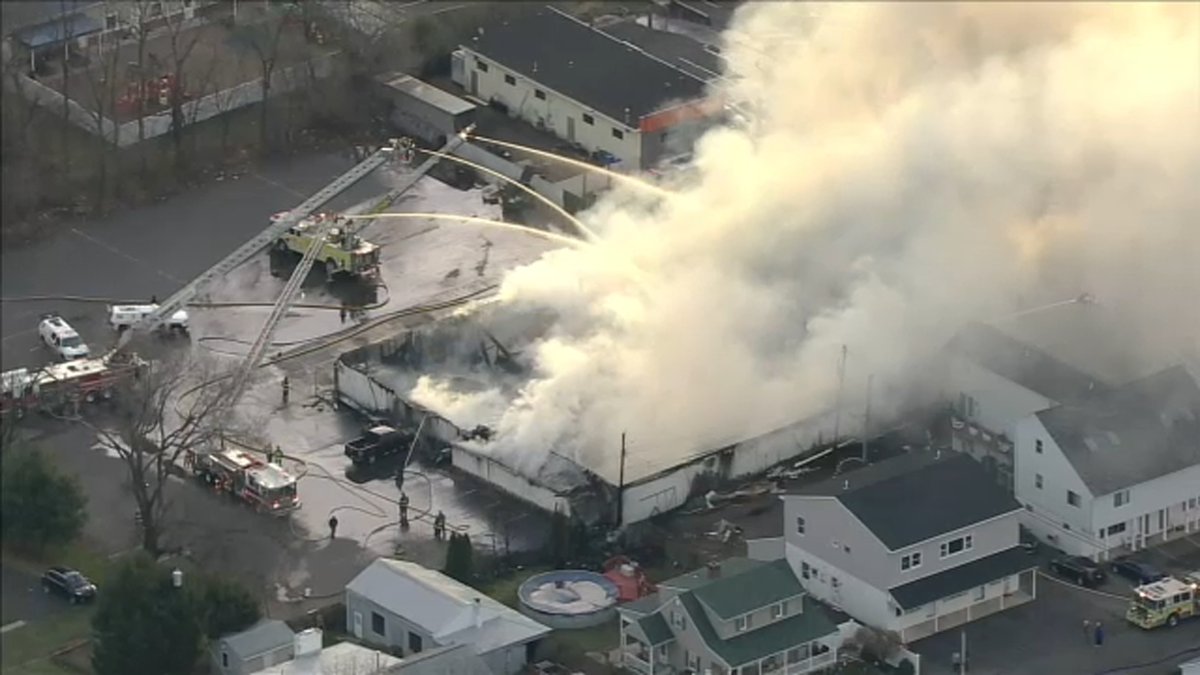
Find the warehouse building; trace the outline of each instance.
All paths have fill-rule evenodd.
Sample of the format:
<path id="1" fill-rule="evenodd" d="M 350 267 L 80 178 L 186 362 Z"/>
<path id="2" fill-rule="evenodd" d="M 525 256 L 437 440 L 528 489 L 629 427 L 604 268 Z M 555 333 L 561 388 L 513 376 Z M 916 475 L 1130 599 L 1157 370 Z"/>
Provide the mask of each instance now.
<path id="1" fill-rule="evenodd" d="M 549 448 L 529 448 L 528 457 L 537 458 L 535 463 L 493 452 L 493 419 L 465 419 L 449 411 L 429 410 L 408 397 L 420 375 L 433 375 L 462 392 L 496 389 L 515 394 L 526 380 L 520 362 L 520 338 L 494 334 L 471 320 L 459 317 L 438 322 L 344 354 L 335 366 L 335 385 L 339 402 L 367 415 L 385 417 L 398 424 L 416 427 L 424 421 L 424 432 L 448 448 L 454 467 L 540 508 L 576 516 L 588 522 L 635 523 L 683 506 L 687 501 L 727 482 L 756 475 L 779 463 L 809 454 L 823 441 L 831 439 L 836 422 L 832 411 L 758 436 L 698 447 L 685 455 L 663 453 L 631 443 L 626 454 L 616 438 L 611 453 L 593 453 L 585 457 L 568 457 Z"/>
<path id="2" fill-rule="evenodd" d="M 704 80 L 623 40 L 596 29 L 552 7 L 544 7 L 484 28 L 457 52 L 453 69 L 457 81 L 469 94 L 585 150 L 617 168 L 636 170 L 651 167 L 661 160 L 685 154 L 707 119 L 721 107 L 708 97 Z"/>

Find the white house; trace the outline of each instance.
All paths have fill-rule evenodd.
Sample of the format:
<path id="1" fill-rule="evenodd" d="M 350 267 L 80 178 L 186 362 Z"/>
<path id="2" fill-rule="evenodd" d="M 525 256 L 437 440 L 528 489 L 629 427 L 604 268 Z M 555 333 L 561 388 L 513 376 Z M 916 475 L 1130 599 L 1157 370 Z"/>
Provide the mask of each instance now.
<path id="1" fill-rule="evenodd" d="M 965 452 L 996 471 L 1001 485 L 1012 490 L 1013 440 L 1018 423 L 1030 415 L 1064 403 L 1076 403 L 1108 391 L 1107 383 L 1076 368 L 1032 345 L 1017 339 L 993 326 L 977 322 L 966 325 L 948 344 L 943 396 L 953 403 L 956 415 L 953 442 L 954 449 Z"/>
<path id="2" fill-rule="evenodd" d="M 896 631 L 907 643 L 1029 601 L 1036 597 L 1035 563 L 1020 546 L 1020 505 L 988 476 L 978 462 L 960 453 L 920 451 L 844 474 L 782 497 L 784 504 L 783 554 L 808 593 L 842 610 L 860 622 L 879 629 Z M 770 557 L 781 552 L 771 541 L 751 542 L 750 554 Z"/>
<path id="3" fill-rule="evenodd" d="M 410 562 L 378 558 L 346 586 L 347 626 L 356 638 L 368 644 L 402 651 L 407 657 L 438 646 L 469 645 L 494 675 L 510 675 L 522 671 L 530 661 L 538 641 L 550 633 L 551 629 L 441 573 Z"/>
<path id="4" fill-rule="evenodd" d="M 685 151 L 703 119 L 718 108 L 707 101 L 705 82 L 698 77 L 548 5 L 479 29 L 478 34 L 460 48 L 464 64 L 460 83 L 472 96 L 504 108 L 511 114 L 591 152 L 608 152 L 624 167 L 640 169 Z"/>
<path id="5" fill-rule="evenodd" d="M 1200 530 L 1200 388 L 1188 370 L 1179 365 L 1131 383 L 1082 404 L 1057 406 L 1028 416 L 1016 426 L 1016 497 L 1025 505 L 1024 522 L 1035 534 L 1068 552 L 1102 560 Z"/>

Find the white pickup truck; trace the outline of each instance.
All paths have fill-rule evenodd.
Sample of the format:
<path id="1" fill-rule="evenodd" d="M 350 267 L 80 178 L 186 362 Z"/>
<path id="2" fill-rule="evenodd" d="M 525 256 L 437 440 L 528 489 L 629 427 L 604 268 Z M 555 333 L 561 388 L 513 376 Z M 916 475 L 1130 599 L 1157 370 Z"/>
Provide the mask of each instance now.
<path id="1" fill-rule="evenodd" d="M 147 304 L 143 305 L 109 305 L 109 323 L 114 330 L 123 331 L 131 327 L 158 309 L 158 304 Z M 187 333 L 189 328 L 189 318 L 186 310 L 179 310 L 173 314 L 162 324 L 161 328 L 174 332 Z"/>

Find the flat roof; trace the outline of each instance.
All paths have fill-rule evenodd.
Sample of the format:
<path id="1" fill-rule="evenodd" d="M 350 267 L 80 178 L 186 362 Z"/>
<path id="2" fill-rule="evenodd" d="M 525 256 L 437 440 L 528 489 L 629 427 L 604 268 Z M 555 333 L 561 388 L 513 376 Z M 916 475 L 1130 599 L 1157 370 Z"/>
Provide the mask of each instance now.
<path id="1" fill-rule="evenodd" d="M 647 54 L 639 48 L 615 38 L 547 5 L 502 22 L 481 27 L 478 34 L 462 46 L 508 69 L 595 110 L 612 119 L 635 128 L 642 117 L 679 103 L 703 98 L 706 93 L 703 81 Z"/>
<path id="2" fill-rule="evenodd" d="M 376 80 L 385 86 L 412 96 L 421 100 L 451 115 L 460 115 L 474 110 L 477 106 L 470 102 L 407 74 L 398 72 L 394 72 L 378 76 Z"/>

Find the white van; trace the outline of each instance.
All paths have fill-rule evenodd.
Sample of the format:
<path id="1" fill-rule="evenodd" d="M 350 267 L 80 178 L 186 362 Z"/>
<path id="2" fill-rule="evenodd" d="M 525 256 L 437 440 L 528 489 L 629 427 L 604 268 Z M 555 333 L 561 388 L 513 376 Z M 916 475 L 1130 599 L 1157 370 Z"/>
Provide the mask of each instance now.
<path id="1" fill-rule="evenodd" d="M 158 304 L 146 304 L 144 305 L 115 305 L 109 306 L 109 323 L 114 330 L 123 331 L 131 327 L 158 309 Z M 186 310 L 178 310 L 162 323 L 162 329 L 187 333 L 189 317 Z"/>
<path id="2" fill-rule="evenodd" d="M 82 340 L 78 333 L 61 317 L 57 315 L 46 315 L 39 324 L 39 334 L 44 343 L 63 360 L 72 360 L 90 357 L 90 349 Z"/>

